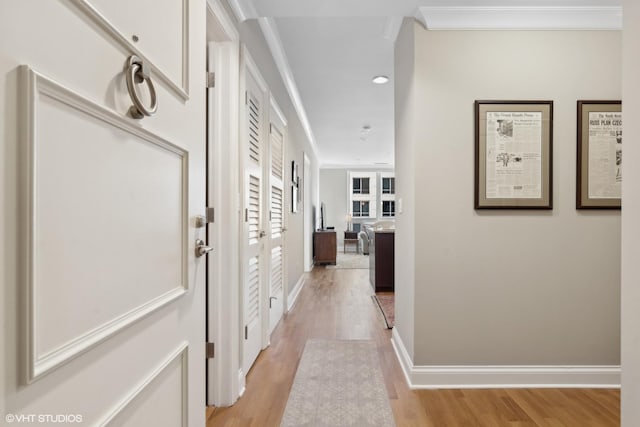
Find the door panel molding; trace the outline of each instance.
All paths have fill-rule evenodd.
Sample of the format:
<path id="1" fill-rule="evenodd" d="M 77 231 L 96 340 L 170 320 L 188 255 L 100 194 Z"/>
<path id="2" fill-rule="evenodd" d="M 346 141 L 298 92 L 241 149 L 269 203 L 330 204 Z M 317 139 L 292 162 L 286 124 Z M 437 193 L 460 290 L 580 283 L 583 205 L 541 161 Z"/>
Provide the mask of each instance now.
<path id="1" fill-rule="evenodd" d="M 189 99 L 189 0 L 182 0 L 182 55 L 181 59 L 182 69 L 182 75 L 180 81 L 171 78 L 168 73 L 140 49 L 126 36 L 101 12 L 92 4 L 90 0 L 73 0 L 73 4 L 99 26 L 102 31 L 121 46 L 126 52 L 130 52 L 136 55 L 146 63 L 150 65 L 152 72 L 176 94 L 185 101 Z"/>
<path id="2" fill-rule="evenodd" d="M 189 346 L 188 342 L 183 342 L 178 348 L 171 353 L 142 381 L 138 384 L 119 402 L 115 406 L 97 425 L 103 427 L 114 425 L 114 421 L 118 419 L 132 403 L 143 396 L 145 392 L 149 392 L 151 385 L 163 375 L 167 375 L 170 373 L 169 369 L 177 360 L 179 363 L 178 368 L 180 369 L 181 381 L 182 385 L 181 390 L 181 403 L 182 413 L 181 426 L 186 427 L 188 423 L 188 352 Z"/>
<path id="3" fill-rule="evenodd" d="M 26 381 L 30 383 L 64 364 L 130 325 L 184 295 L 189 288 L 188 273 L 188 186 L 189 160 L 188 151 L 141 127 L 135 122 L 93 102 L 37 72 L 24 64 L 20 69 L 23 86 L 23 97 L 21 129 L 24 151 L 23 188 L 22 217 L 26 218 L 24 228 L 25 244 L 23 250 L 25 291 L 23 308 L 25 321 L 27 370 Z M 179 231 L 181 243 L 180 257 L 177 261 L 180 281 L 175 287 L 146 298 L 142 303 L 118 313 L 96 327 L 92 326 L 58 346 L 46 352 L 41 352 L 36 345 L 39 332 L 36 320 L 39 313 L 37 302 L 39 296 L 37 291 L 40 278 L 36 275 L 39 260 L 37 254 L 38 219 L 37 186 L 36 178 L 38 171 L 38 119 L 42 98 L 51 99 L 72 109 L 75 114 L 91 117 L 112 128 L 116 128 L 177 158 L 179 162 L 180 175 L 179 190 L 180 196 L 179 217 Z"/>

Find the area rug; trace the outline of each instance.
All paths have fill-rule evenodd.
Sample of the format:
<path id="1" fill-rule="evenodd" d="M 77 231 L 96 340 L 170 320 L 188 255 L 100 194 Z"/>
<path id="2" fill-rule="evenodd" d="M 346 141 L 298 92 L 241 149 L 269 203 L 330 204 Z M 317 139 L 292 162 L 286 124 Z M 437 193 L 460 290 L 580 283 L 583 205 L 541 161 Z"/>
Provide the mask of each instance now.
<path id="1" fill-rule="evenodd" d="M 382 427 L 395 425 L 374 341 L 314 340 L 307 340 L 286 406 L 281 426 L 286 427 L 312 426 L 317 427 L 336 427 L 349 426 L 358 427 L 371 426 Z"/>
<path id="2" fill-rule="evenodd" d="M 394 325 L 395 319 L 395 315 L 394 292 L 380 292 L 372 296 L 372 297 L 382 313 L 386 325 L 388 329 L 392 329 Z"/>
<path id="3" fill-rule="evenodd" d="M 369 269 L 369 256 L 356 253 L 348 253 L 338 252 L 336 259 L 336 265 L 334 266 L 329 265 L 327 268 L 342 269 Z"/>

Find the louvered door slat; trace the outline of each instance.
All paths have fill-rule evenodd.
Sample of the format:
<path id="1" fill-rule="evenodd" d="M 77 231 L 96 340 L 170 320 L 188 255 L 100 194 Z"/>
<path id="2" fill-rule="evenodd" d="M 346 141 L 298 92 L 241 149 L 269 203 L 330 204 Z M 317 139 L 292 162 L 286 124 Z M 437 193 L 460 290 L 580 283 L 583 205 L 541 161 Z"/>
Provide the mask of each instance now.
<path id="1" fill-rule="evenodd" d="M 252 174 L 249 178 L 249 198 L 247 219 L 248 225 L 248 234 L 249 244 L 254 244 L 258 243 L 259 236 L 260 220 L 260 179 Z"/>
<path id="2" fill-rule="evenodd" d="M 271 161 L 272 165 L 271 168 L 273 177 L 282 181 L 283 179 L 283 137 L 277 127 L 273 126 L 271 128 Z"/>
<path id="3" fill-rule="evenodd" d="M 259 258 L 258 256 L 249 259 L 248 274 L 248 288 L 247 311 L 247 325 L 259 318 Z"/>
<path id="4" fill-rule="evenodd" d="M 249 147 L 248 154 L 250 160 L 259 164 L 260 164 L 261 138 L 260 127 L 261 129 L 261 123 L 260 104 L 259 102 L 252 92 L 248 92 L 248 106 L 247 111 L 248 121 L 247 119 L 249 139 L 248 137 Z"/>
<path id="5" fill-rule="evenodd" d="M 283 267 L 282 248 L 283 247 L 279 246 L 272 249 L 271 256 L 271 295 L 277 295 L 282 290 L 283 286 Z"/>
<path id="6" fill-rule="evenodd" d="M 283 194 L 282 189 L 275 186 L 273 186 L 271 192 L 271 234 L 272 238 L 276 238 L 281 236 L 283 225 Z"/>

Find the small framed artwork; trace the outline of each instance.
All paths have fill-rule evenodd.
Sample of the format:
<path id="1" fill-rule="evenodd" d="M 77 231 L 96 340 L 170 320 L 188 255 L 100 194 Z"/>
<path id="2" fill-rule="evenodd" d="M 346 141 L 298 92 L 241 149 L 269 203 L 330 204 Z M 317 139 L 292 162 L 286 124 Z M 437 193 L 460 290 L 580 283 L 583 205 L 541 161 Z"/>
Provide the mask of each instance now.
<path id="1" fill-rule="evenodd" d="M 292 184 L 296 185 L 297 187 L 298 175 L 299 177 L 298 170 L 298 165 L 296 161 L 292 161 L 291 170 L 291 178 Z"/>
<path id="2" fill-rule="evenodd" d="M 603 101 L 591 101 L 579 100 L 577 104 L 577 174 L 576 209 L 621 209 L 622 163 L 622 118 L 621 101 L 617 100 Z"/>
<path id="3" fill-rule="evenodd" d="M 475 209 L 552 209 L 552 146 L 553 124 L 553 101 L 482 101 L 475 101 L 475 188 L 474 203 Z"/>

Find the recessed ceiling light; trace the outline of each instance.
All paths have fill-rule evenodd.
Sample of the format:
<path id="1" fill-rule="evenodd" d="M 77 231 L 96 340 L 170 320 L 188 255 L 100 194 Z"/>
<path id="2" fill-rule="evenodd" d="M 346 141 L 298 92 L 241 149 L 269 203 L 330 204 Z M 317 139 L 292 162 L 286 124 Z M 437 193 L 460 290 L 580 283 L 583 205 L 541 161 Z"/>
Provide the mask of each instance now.
<path id="1" fill-rule="evenodd" d="M 388 76 L 380 75 L 379 76 L 375 76 L 372 80 L 373 83 L 378 84 L 384 84 L 388 82 L 389 80 Z"/>

